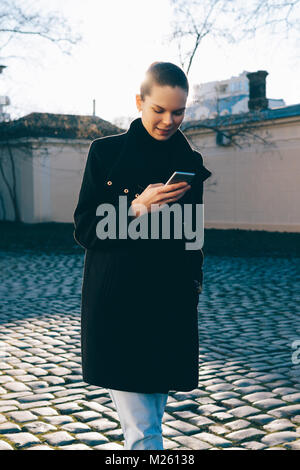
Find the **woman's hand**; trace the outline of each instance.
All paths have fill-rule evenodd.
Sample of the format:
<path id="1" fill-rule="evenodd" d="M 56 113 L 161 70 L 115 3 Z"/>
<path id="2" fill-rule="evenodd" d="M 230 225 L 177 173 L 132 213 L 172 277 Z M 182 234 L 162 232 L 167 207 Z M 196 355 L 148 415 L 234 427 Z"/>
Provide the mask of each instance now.
<path id="1" fill-rule="evenodd" d="M 143 213 L 156 211 L 161 209 L 165 204 L 179 200 L 191 187 L 187 182 L 183 182 L 166 185 L 162 183 L 150 184 L 146 188 L 137 198 L 132 201 L 131 205 L 136 216 L 142 215 Z M 155 205 L 154 207 L 151 205 Z"/>

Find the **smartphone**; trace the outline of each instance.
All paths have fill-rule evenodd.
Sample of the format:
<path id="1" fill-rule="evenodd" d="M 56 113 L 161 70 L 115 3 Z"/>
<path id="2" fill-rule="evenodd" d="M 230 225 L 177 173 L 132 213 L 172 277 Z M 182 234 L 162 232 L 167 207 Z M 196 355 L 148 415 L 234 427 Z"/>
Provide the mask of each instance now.
<path id="1" fill-rule="evenodd" d="M 195 175 L 195 173 L 185 172 L 175 171 L 169 179 L 165 184 L 165 185 L 177 183 L 182 182 L 186 182 L 190 184 L 190 183 Z"/>

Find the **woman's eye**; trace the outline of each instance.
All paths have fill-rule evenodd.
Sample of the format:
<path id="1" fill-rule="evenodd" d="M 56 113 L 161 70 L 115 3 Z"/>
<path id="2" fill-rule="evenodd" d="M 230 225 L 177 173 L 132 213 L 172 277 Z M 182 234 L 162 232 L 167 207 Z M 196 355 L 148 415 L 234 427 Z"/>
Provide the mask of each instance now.
<path id="1" fill-rule="evenodd" d="M 183 114 L 183 111 L 179 111 L 181 112 L 175 112 L 174 115 L 179 116 Z M 154 108 L 154 112 L 157 113 L 161 114 L 163 111 L 159 110 L 155 110 Z"/>

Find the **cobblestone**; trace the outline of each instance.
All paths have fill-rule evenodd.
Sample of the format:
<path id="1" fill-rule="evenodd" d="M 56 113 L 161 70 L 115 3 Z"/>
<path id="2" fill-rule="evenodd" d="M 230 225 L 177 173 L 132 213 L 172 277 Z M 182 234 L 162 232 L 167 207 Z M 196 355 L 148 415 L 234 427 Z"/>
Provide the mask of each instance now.
<path id="1" fill-rule="evenodd" d="M 7 439 L 13 443 L 17 448 L 22 448 L 36 443 L 40 443 L 40 441 L 37 437 L 30 433 L 24 432 L 20 432 L 16 433 L 6 434 Z"/>
<path id="2" fill-rule="evenodd" d="M 226 438 L 236 441 L 240 441 L 245 440 L 251 438 L 264 436 L 265 432 L 259 430 L 254 428 L 248 428 L 240 430 L 227 434 Z"/>
<path id="3" fill-rule="evenodd" d="M 267 446 L 259 442 L 255 441 L 248 441 L 250 442 L 245 442 L 241 444 L 247 449 L 250 450 L 262 450 L 266 449 Z"/>
<path id="4" fill-rule="evenodd" d="M 86 422 L 93 420 L 94 420 L 97 418 L 99 418 L 100 414 L 94 411 L 81 411 L 73 413 L 73 416 L 77 419 L 81 421 Z"/>
<path id="5" fill-rule="evenodd" d="M 263 426 L 264 430 L 271 432 L 276 431 L 288 430 L 292 430 L 297 427 L 296 426 L 296 425 L 287 419 L 276 419 L 278 420 L 274 420 L 270 423 Z"/>
<path id="6" fill-rule="evenodd" d="M 85 432 L 90 430 L 89 426 L 83 423 L 75 422 L 71 422 L 73 423 L 68 423 L 61 426 L 61 429 L 65 430 L 72 433 L 78 433 Z"/>
<path id="7" fill-rule="evenodd" d="M 75 436 L 76 438 L 84 443 L 89 444 L 87 445 L 93 446 L 108 442 L 110 441 L 105 437 L 105 436 L 100 433 L 90 431 L 92 432 L 88 432 L 77 434 Z"/>
<path id="8" fill-rule="evenodd" d="M 64 415 L 60 415 L 58 416 L 47 416 L 43 418 L 45 422 L 47 422 L 55 426 L 57 426 L 73 422 L 73 418 L 70 416 Z"/>
<path id="9" fill-rule="evenodd" d="M 269 399 L 255 401 L 252 405 L 256 406 L 265 410 L 269 410 L 273 408 L 275 408 L 282 405 L 285 405 L 285 402 L 282 400 L 274 398 L 267 398 Z"/>
<path id="10" fill-rule="evenodd" d="M 47 443 L 53 446 L 58 446 L 73 443 L 75 440 L 68 432 L 64 431 L 60 431 L 56 432 L 50 433 L 43 435 L 43 439 L 45 439 Z"/>
<path id="11" fill-rule="evenodd" d="M 30 387 L 29 387 L 24 384 L 20 382 L 12 381 L 14 382 L 8 382 L 4 384 L 3 393 L 7 393 L 5 389 L 16 392 L 27 390 L 30 390 Z"/>
<path id="12" fill-rule="evenodd" d="M 5 450 L 13 450 L 13 447 L 9 444 L 6 442 L 2 440 L 0 440 L 0 451 Z"/>
<path id="13" fill-rule="evenodd" d="M 268 423 L 272 422 L 275 418 L 268 414 L 260 414 L 258 415 L 252 415 L 247 417 L 247 420 L 251 421 L 251 423 L 261 426 Z"/>
<path id="14" fill-rule="evenodd" d="M 284 445 L 287 449 L 300 450 L 300 439 L 294 441 L 289 443 L 285 443 L 285 445 Z"/>
<path id="15" fill-rule="evenodd" d="M 249 421 L 243 420 L 241 419 L 226 423 L 226 425 L 225 426 L 229 428 L 233 431 L 246 428 L 246 427 L 250 426 L 250 425 Z"/>
<path id="16" fill-rule="evenodd" d="M 121 445 L 116 443 L 109 442 L 107 443 L 98 445 L 94 447 L 94 449 L 99 450 L 121 450 L 124 448 Z"/>
<path id="17" fill-rule="evenodd" d="M 218 425 L 211 425 L 213 426 L 209 426 L 209 431 L 218 435 L 222 435 L 228 433 L 228 431 L 225 427 Z"/>
<path id="18" fill-rule="evenodd" d="M 211 448 L 213 446 L 208 443 L 201 440 L 191 436 L 185 436 L 179 435 L 181 436 L 174 437 L 174 441 L 189 449 L 198 450 L 206 450 Z"/>
<path id="19" fill-rule="evenodd" d="M 19 427 L 16 423 L 14 423 L 7 421 L 7 422 L 0 424 L 0 435 L 2 435 L 8 433 L 12 433 L 17 431 L 21 431 L 20 425 Z"/>
<path id="20" fill-rule="evenodd" d="M 105 418 L 103 418 L 99 419 L 93 420 L 88 423 L 91 428 L 95 430 L 103 432 L 109 430 L 113 429 L 119 426 L 118 425 L 116 422 L 115 422 Z"/>
<path id="21" fill-rule="evenodd" d="M 195 401 L 189 400 L 184 400 L 182 401 L 175 401 L 167 404 L 165 409 L 168 411 L 175 411 L 188 410 L 198 408 L 199 404 Z"/>
<path id="22" fill-rule="evenodd" d="M 256 402 L 258 403 L 259 401 L 268 399 L 273 397 L 276 396 L 275 393 L 267 392 L 256 392 L 254 393 L 253 393 L 246 395 L 243 396 L 243 399 L 248 401 L 252 403 Z"/>
<path id="23" fill-rule="evenodd" d="M 66 414 L 71 414 L 75 412 L 78 412 L 82 410 L 82 408 L 78 403 L 68 402 L 67 403 L 57 404 L 56 405 L 56 409 Z"/>
<path id="24" fill-rule="evenodd" d="M 261 440 L 261 442 L 272 446 L 280 444 L 286 442 L 297 440 L 298 437 L 299 439 L 299 435 L 295 432 L 289 431 L 284 431 L 280 432 L 274 432 L 264 436 Z"/>
<path id="25" fill-rule="evenodd" d="M 278 408 L 274 409 L 271 411 L 269 411 L 269 413 L 277 417 L 288 417 L 299 414 L 300 412 L 300 404 L 296 405 L 285 406 Z"/>
<path id="26" fill-rule="evenodd" d="M 23 423 L 29 421 L 35 420 L 36 418 L 36 416 L 32 413 L 29 411 L 15 411 L 7 413 L 7 415 L 10 419 L 11 418 L 18 423 Z"/>
<path id="27" fill-rule="evenodd" d="M 251 406 L 239 406 L 241 407 L 233 408 L 231 409 L 231 413 L 235 416 L 240 418 L 244 417 L 248 417 L 251 415 L 258 413 L 260 410 Z"/>
<path id="28" fill-rule="evenodd" d="M 175 428 L 169 426 L 165 424 L 162 424 L 163 435 L 167 437 L 171 437 L 178 436 L 182 435 L 181 430 L 179 430 Z"/>
<path id="29" fill-rule="evenodd" d="M 57 428 L 51 424 L 40 421 L 36 421 L 28 423 L 22 427 L 24 428 L 23 429 L 33 434 L 42 434 L 47 432 L 56 430 Z"/>
<path id="30" fill-rule="evenodd" d="M 199 431 L 199 428 L 196 426 L 184 421 L 179 420 L 169 421 L 169 426 L 178 430 L 182 432 L 187 435 L 190 435 Z"/>
<path id="31" fill-rule="evenodd" d="M 282 396 L 282 400 L 289 402 L 300 403 L 300 394 L 299 392 L 297 393 L 293 393 L 285 395 Z"/>
<path id="32" fill-rule="evenodd" d="M 60 450 L 92 450 L 92 448 L 91 447 L 81 443 L 77 443 L 79 444 L 64 445 Z M 95 446 L 94 448 L 96 448 Z"/>
<path id="33" fill-rule="evenodd" d="M 199 439 L 214 445 L 221 447 L 228 447 L 232 445 L 230 441 L 228 440 L 210 433 L 203 432 L 201 433 L 196 434 L 192 437 L 196 438 L 200 438 Z"/>
<path id="34" fill-rule="evenodd" d="M 162 424 L 164 449 L 250 450 L 300 450 L 300 365 L 292 363 L 292 342 L 300 338 L 299 313 L 296 301 L 298 267 L 296 260 L 285 258 L 237 258 L 207 256 L 205 260 L 205 278 L 203 294 L 199 298 L 199 337 L 200 341 L 199 388 L 188 392 L 170 392 Z M 89 385 L 82 381 L 80 338 L 80 308 L 83 265 L 83 253 L 71 255 L 0 251 L 0 291 L 2 300 L 0 307 L 0 436 L 0 450 L 58 450 L 122 449 L 124 438 L 117 413 L 106 389 Z"/>

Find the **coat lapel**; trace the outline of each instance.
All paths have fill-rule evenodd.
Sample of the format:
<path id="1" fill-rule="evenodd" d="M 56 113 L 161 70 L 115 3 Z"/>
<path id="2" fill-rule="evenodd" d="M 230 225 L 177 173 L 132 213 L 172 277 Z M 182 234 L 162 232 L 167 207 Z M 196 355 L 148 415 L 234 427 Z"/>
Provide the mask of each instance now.
<path id="1" fill-rule="evenodd" d="M 152 182 L 150 177 L 151 173 L 151 159 L 145 159 L 143 154 L 145 150 L 137 145 L 136 141 L 131 133 L 127 131 L 122 145 L 114 159 L 114 162 L 109 171 L 108 175 L 108 179 L 115 182 L 118 186 L 125 187 L 130 187 L 135 189 L 135 191 L 141 192 Z M 199 160 L 181 130 L 178 138 L 179 146 L 172 156 L 170 163 L 169 176 L 175 171 L 197 172 L 199 169 Z"/>

